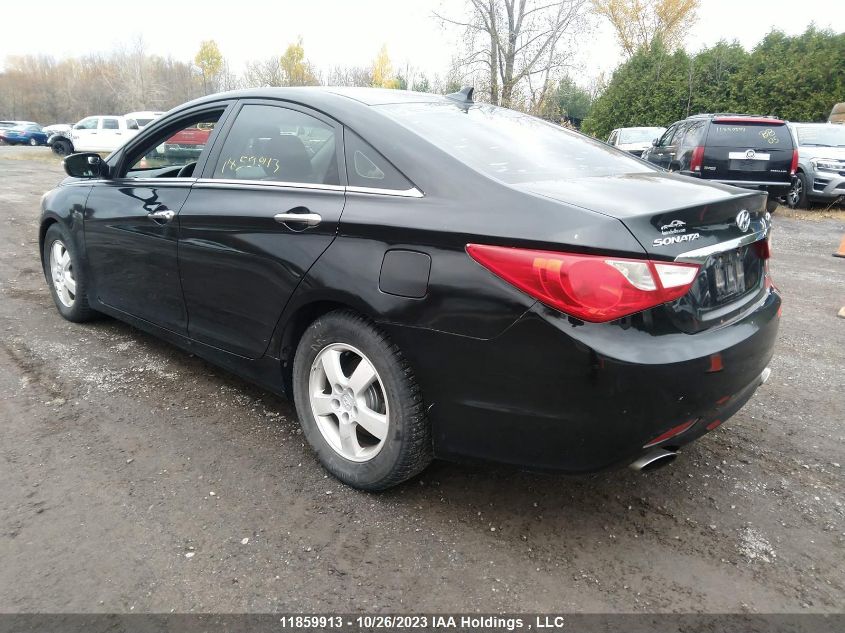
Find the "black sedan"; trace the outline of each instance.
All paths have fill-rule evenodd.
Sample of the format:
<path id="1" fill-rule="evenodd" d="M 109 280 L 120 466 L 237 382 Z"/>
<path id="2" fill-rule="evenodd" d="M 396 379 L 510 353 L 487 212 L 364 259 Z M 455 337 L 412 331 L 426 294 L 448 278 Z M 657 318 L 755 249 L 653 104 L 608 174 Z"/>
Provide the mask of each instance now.
<path id="1" fill-rule="evenodd" d="M 473 102 L 469 88 L 447 97 L 376 89 L 267 88 L 209 96 L 172 110 L 104 160 L 95 154 L 76 154 L 64 159 L 69 178 L 43 197 L 40 239 L 45 274 L 60 314 L 79 323 L 102 313 L 126 321 L 294 400 L 305 435 L 326 469 L 351 486 L 378 491 L 421 472 L 433 457 L 494 460 L 540 469 L 585 472 L 623 464 L 646 469 L 671 461 L 679 447 L 715 428 L 741 408 L 767 376 L 782 302 L 767 273 L 769 218 L 765 194 L 670 174 L 597 141 L 518 112 Z M 195 127 L 211 130 L 206 141 L 188 158 L 159 151 L 174 134 Z"/>

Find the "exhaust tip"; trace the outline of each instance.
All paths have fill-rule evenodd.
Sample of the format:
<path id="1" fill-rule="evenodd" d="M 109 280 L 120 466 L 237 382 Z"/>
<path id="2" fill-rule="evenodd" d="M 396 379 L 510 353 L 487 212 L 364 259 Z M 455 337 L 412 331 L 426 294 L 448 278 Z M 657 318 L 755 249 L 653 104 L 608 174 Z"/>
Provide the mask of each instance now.
<path id="1" fill-rule="evenodd" d="M 642 472 L 653 471 L 663 467 L 671 463 L 676 459 L 678 454 L 673 451 L 669 451 L 661 448 L 657 448 L 646 452 L 634 462 L 630 464 L 630 468 L 636 471 Z"/>
<path id="2" fill-rule="evenodd" d="M 760 376 L 760 385 L 765 384 L 768 380 L 771 374 L 771 369 L 767 366 L 762 372 Z"/>

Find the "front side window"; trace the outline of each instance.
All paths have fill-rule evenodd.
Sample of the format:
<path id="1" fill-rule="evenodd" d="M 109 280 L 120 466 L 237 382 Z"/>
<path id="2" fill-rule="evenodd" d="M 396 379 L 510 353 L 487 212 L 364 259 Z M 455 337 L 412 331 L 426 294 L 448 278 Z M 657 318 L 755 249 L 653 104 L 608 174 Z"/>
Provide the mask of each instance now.
<path id="1" fill-rule="evenodd" d="M 421 103 L 374 106 L 404 126 L 457 159 L 479 171 L 509 184 L 546 180 L 557 180 L 589 175 L 596 176 L 651 171 L 649 167 L 637 159 L 613 149 L 604 143 L 534 117 L 496 106 L 478 104 L 467 107 L 444 102 Z"/>
<path id="2" fill-rule="evenodd" d="M 113 130 L 117 130 L 120 128 L 118 120 L 114 118 L 103 118 L 103 129 Z"/>
<path id="3" fill-rule="evenodd" d="M 213 178 L 313 184 L 339 184 L 335 131 L 334 127 L 302 112 L 278 106 L 249 104 L 241 109 L 226 139 L 213 173 Z"/>
<path id="4" fill-rule="evenodd" d="M 670 127 L 663 135 L 660 139 L 658 143 L 659 146 L 664 147 L 670 144 L 673 137 L 677 128 L 677 124 Z"/>
<path id="5" fill-rule="evenodd" d="M 350 186 L 401 191 L 406 191 L 413 188 L 412 184 L 378 152 L 356 134 L 348 130 L 344 133 L 348 181 Z"/>
<path id="6" fill-rule="evenodd" d="M 222 110 L 197 115 L 165 129 L 133 152 L 128 161 L 128 177 L 184 177 L 193 176 L 193 167 L 209 142 L 210 135 L 223 112 Z"/>
<path id="7" fill-rule="evenodd" d="M 76 129 L 91 130 L 97 129 L 98 123 L 98 117 L 90 117 L 85 119 L 84 119 L 75 126 Z"/>

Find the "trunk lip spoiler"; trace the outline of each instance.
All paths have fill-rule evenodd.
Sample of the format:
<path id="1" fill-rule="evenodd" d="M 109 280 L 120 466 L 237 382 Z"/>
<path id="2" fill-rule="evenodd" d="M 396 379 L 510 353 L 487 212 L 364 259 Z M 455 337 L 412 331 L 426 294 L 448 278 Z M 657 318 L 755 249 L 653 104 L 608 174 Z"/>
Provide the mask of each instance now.
<path id="1" fill-rule="evenodd" d="M 682 253 L 676 256 L 674 261 L 681 263 L 695 263 L 703 266 L 710 256 L 721 253 L 752 244 L 767 237 L 771 225 L 770 220 L 770 214 L 766 213 L 766 217 L 751 222 L 750 232 L 740 237 Z"/>

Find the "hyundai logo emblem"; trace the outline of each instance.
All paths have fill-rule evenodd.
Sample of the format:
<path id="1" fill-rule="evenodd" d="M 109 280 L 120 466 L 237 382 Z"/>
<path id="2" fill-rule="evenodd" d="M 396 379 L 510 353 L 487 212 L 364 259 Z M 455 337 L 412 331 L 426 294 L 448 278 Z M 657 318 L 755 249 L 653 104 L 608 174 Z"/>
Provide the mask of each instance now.
<path id="1" fill-rule="evenodd" d="M 750 226 L 751 218 L 750 213 L 744 209 L 738 213 L 736 217 L 736 223 L 738 227 L 742 232 L 746 232 Z"/>

